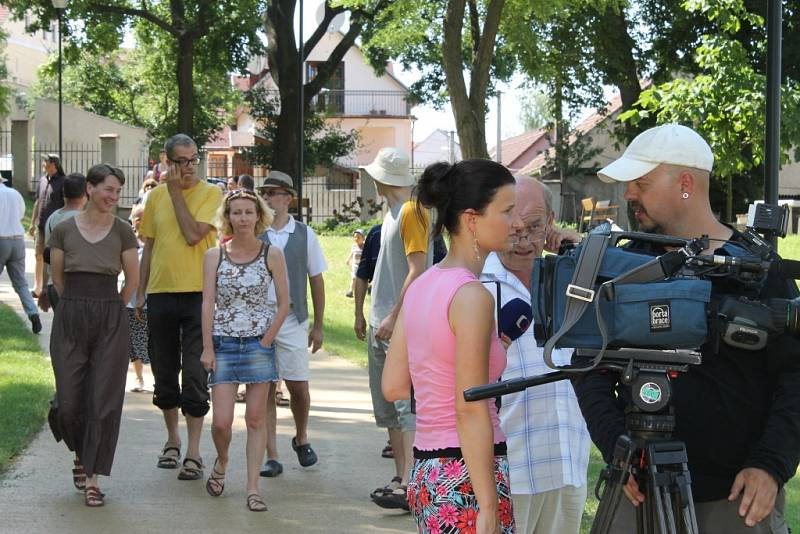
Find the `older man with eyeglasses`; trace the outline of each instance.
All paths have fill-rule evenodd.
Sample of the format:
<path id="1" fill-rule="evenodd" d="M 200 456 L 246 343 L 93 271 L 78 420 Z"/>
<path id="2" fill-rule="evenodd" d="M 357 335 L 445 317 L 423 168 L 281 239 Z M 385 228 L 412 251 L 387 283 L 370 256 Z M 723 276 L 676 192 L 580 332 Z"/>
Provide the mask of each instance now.
<path id="1" fill-rule="evenodd" d="M 507 438 L 512 495 L 517 532 L 529 534 L 577 534 L 580 529 L 581 519 L 587 492 L 587 471 L 589 456 L 590 438 L 570 381 L 559 381 L 503 396 L 500 412 L 501 426 Z M 517 210 L 524 224 L 511 251 L 491 255 L 487 258 L 481 278 L 498 284 L 498 293 L 503 305 L 515 299 L 530 304 L 531 275 L 534 262 L 545 250 L 556 251 L 563 240 L 577 242 L 581 237 L 574 232 L 555 228 L 552 195 L 545 185 L 533 178 L 517 176 Z M 550 371 L 543 361 L 543 349 L 537 346 L 532 324 L 522 335 L 511 343 L 507 350 L 507 365 L 501 377 L 505 380 L 542 374 Z M 559 364 L 569 363 L 572 351 L 556 350 L 553 355 Z"/>
<path id="2" fill-rule="evenodd" d="M 164 147 L 168 164 L 166 175 L 161 177 L 166 186 L 153 189 L 149 194 L 139 232 L 145 243 L 140 270 L 140 284 L 137 296 L 137 313 L 145 304 L 145 292 L 147 297 L 149 335 L 152 344 L 151 365 L 155 380 L 153 403 L 163 411 L 167 432 L 167 440 L 158 459 L 157 468 L 178 468 L 181 452 L 181 439 L 178 431 L 179 409 L 185 416 L 188 434 L 186 454 L 177 479 L 196 480 L 203 478 L 203 464 L 199 450 L 203 419 L 209 409 L 208 376 L 200 361 L 202 350 L 201 315 L 202 295 L 202 268 L 205 252 L 216 244 L 214 222 L 222 197 L 221 189 L 197 178 L 199 158 L 196 143 L 185 134 L 178 134 L 167 139 Z"/>

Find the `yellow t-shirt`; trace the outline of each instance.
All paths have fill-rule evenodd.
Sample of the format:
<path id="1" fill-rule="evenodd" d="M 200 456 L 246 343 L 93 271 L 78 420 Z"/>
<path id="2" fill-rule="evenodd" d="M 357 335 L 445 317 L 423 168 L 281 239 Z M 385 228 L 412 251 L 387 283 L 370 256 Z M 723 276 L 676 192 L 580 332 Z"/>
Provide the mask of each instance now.
<path id="1" fill-rule="evenodd" d="M 408 200 L 402 205 L 400 213 L 400 233 L 404 246 L 406 256 L 416 252 L 427 253 L 429 242 L 429 214 L 427 209 L 421 210 L 422 215 L 422 219 L 420 218 L 416 201 L 412 200 Z"/>
<path id="2" fill-rule="evenodd" d="M 222 192 L 217 186 L 201 181 L 196 186 L 181 191 L 190 213 L 196 222 L 212 225 L 212 230 L 196 245 L 190 246 L 186 241 L 181 231 L 167 187 L 163 184 L 150 191 L 147 198 L 140 228 L 140 236 L 154 239 L 151 257 L 147 293 L 177 293 L 202 291 L 202 274 L 203 260 L 205 252 L 216 245 L 216 231 L 213 227 L 216 214 L 222 199 Z"/>

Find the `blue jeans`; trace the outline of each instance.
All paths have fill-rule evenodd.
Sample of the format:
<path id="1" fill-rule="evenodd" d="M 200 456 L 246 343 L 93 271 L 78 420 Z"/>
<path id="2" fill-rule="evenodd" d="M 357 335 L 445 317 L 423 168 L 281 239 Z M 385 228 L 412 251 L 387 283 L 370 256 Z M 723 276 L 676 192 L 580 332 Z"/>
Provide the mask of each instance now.
<path id="1" fill-rule="evenodd" d="M 0 274 L 7 268 L 13 288 L 19 297 L 25 312 L 27 316 L 38 315 L 38 311 L 31 295 L 30 290 L 25 275 L 25 256 L 26 252 L 23 238 L 5 239 L 0 238 Z"/>
<path id="2" fill-rule="evenodd" d="M 209 386 L 225 383 L 248 384 L 264 383 L 278 380 L 278 374 L 274 345 L 268 348 L 263 347 L 260 342 L 262 336 L 238 337 L 215 335 L 212 338 L 216 361 L 215 369 L 209 380 Z"/>

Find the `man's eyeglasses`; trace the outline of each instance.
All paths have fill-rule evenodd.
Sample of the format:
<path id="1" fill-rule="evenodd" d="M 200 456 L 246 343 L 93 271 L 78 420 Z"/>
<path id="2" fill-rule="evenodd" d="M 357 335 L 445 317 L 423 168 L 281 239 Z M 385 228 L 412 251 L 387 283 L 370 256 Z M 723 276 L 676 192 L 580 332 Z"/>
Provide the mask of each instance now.
<path id="1" fill-rule="evenodd" d="M 277 189 L 268 189 L 262 193 L 264 194 L 263 195 L 268 197 L 277 196 L 275 195 L 284 196 L 291 196 L 293 195 L 289 192 L 283 190 Z"/>
<path id="2" fill-rule="evenodd" d="M 201 159 L 197 156 L 189 159 L 182 159 L 176 160 L 169 158 L 168 159 L 179 166 L 188 167 L 191 165 L 195 165 L 199 164 L 200 160 Z"/>

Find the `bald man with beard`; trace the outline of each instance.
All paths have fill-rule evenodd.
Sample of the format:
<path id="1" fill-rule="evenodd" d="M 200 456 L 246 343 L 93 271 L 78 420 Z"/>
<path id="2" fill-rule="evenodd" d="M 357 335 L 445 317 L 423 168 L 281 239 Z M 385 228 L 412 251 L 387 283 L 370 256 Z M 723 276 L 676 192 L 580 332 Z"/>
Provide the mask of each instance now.
<path id="1" fill-rule="evenodd" d="M 543 534 L 578 534 L 587 493 L 587 473 L 590 439 L 571 384 L 567 380 L 535 387 L 503 397 L 500 413 L 501 425 L 507 439 L 512 494 L 517 532 Z M 512 299 L 520 299 L 530 304 L 531 276 L 534 260 L 541 256 L 543 249 L 557 251 L 562 241 L 580 241 L 579 235 L 569 231 L 555 229 L 551 193 L 542 183 L 529 177 L 517 177 L 516 204 L 524 224 L 518 233 L 516 243 L 510 251 L 488 256 L 481 280 L 498 283 L 503 306 Z M 532 325 L 523 335 L 511 343 L 507 351 L 507 365 L 502 377 L 505 380 L 542 374 L 551 371 L 543 362 L 543 349 L 537 346 Z M 554 360 L 561 365 L 569 363 L 571 350 L 553 351 Z"/>
<path id="2" fill-rule="evenodd" d="M 784 484 L 794 476 L 800 457 L 800 349 L 790 334 L 771 335 L 765 348 L 756 351 L 736 348 L 721 340 L 710 340 L 701 347 L 702 362 L 672 380 L 672 402 L 676 423 L 674 438 L 685 442 L 699 530 L 704 534 L 788 533 L 783 516 Z M 597 173 L 603 181 L 624 183 L 625 197 L 641 231 L 691 239 L 707 235 L 711 242 L 704 254 L 752 257 L 741 233 L 716 219 L 709 201 L 709 182 L 714 158 L 708 143 L 692 129 L 676 124 L 668 124 L 647 130 L 634 139 L 620 158 Z M 630 387 L 623 386 L 614 373 L 592 372 L 573 383 L 591 435 L 607 463 L 613 460 L 614 443 L 626 431 L 623 407 L 631 397 Z M 799 295 L 794 283 L 771 271 L 762 286 L 754 291 L 728 278 L 712 279 L 711 306 L 718 305 L 724 297 L 795 298 Z M 612 532 L 626 533 L 635 532 L 634 511 L 646 499 L 634 475 L 629 478 Z M 654 255 L 664 254 L 664 247 L 633 243 L 629 250 Z"/>

